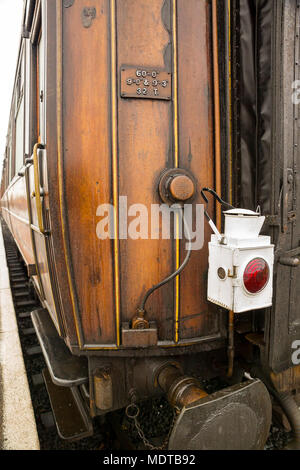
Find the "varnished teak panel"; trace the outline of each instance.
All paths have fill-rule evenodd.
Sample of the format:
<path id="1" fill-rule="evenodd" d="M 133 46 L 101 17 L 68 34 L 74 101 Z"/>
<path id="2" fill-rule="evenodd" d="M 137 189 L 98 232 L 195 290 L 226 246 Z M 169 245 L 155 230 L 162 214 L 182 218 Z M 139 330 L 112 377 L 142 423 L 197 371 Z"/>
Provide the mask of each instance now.
<path id="1" fill-rule="evenodd" d="M 189 170 L 198 182 L 195 203 L 201 203 L 199 192 L 201 186 L 214 186 L 214 180 L 211 19 L 209 2 L 201 0 L 157 0 L 150 2 L 146 0 L 100 0 L 92 2 L 97 14 L 88 29 L 81 23 L 81 12 L 88 2 L 77 0 L 71 8 L 63 9 L 63 139 L 64 177 L 68 232 L 75 287 L 85 345 L 114 345 L 118 342 L 117 327 L 132 318 L 145 292 L 176 269 L 176 250 L 178 246 L 174 240 L 99 240 L 96 234 L 97 208 L 100 204 L 111 203 L 119 196 L 127 196 L 128 208 L 133 204 L 144 204 L 151 215 L 151 204 L 160 204 L 158 185 L 161 173 L 176 166 Z M 205 248 L 193 253 L 189 266 L 181 276 L 179 284 L 172 282 L 155 292 L 147 304 L 148 318 L 157 322 L 159 341 L 172 341 L 176 339 L 175 319 L 179 316 L 178 341 L 216 334 L 218 329 L 217 315 L 206 301 L 207 243 L 210 233 L 206 229 Z M 121 76 L 128 70 L 160 70 L 171 79 L 169 90 L 173 99 L 161 100 L 122 97 Z M 180 260 L 184 258 L 184 241 L 180 245 Z M 112 78 L 112 70 L 116 75 L 116 83 Z"/>
<path id="2" fill-rule="evenodd" d="M 96 8 L 97 14 L 90 28 L 84 28 L 81 21 L 81 12 L 88 2 L 82 0 L 77 0 L 71 8 L 63 9 L 63 152 L 64 163 L 66 201 L 68 216 L 68 227 L 74 278 L 78 304 L 84 333 L 84 343 L 89 344 L 114 344 L 116 340 L 112 244 L 111 240 L 101 241 L 96 236 L 97 208 L 101 203 L 110 203 L 112 195 L 111 174 L 110 87 L 110 29 L 110 1 L 100 0 L 92 3 Z"/>

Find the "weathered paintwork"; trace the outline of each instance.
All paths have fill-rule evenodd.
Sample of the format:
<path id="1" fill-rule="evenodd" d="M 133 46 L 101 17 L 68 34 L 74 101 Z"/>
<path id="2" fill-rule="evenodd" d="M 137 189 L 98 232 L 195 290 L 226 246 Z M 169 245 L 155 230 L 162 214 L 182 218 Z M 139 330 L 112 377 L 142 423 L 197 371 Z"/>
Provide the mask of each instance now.
<path id="1" fill-rule="evenodd" d="M 118 206 L 118 196 L 127 196 L 128 207 L 132 204 L 144 204 L 151 214 L 151 204 L 161 204 L 158 188 L 161 175 L 166 169 L 181 168 L 189 172 L 197 183 L 193 204 L 201 203 L 199 187 L 213 186 L 215 178 L 214 144 L 211 4 L 203 0 L 156 0 L 150 3 L 145 0 L 98 0 L 87 6 L 84 0 L 78 0 L 66 8 L 63 2 L 37 2 L 33 17 L 30 44 L 25 55 L 28 85 L 25 91 L 31 97 L 31 110 L 25 122 L 25 133 L 29 133 L 27 155 L 32 155 L 33 143 L 40 142 L 46 148 L 39 151 L 40 181 L 42 192 L 44 234 L 38 219 L 38 199 L 32 195 L 35 188 L 33 164 L 29 164 L 23 177 L 14 180 L 3 198 L 9 198 L 9 215 L 4 209 L 3 214 L 13 232 L 27 263 L 38 265 L 36 284 L 58 330 L 70 346 L 82 349 L 122 349 L 121 332 L 123 323 L 130 322 L 145 292 L 176 269 L 185 256 L 185 241 L 154 239 L 101 240 L 97 237 L 98 205 L 113 203 Z M 220 337 L 220 318 L 215 308 L 206 301 L 207 243 L 210 233 L 206 227 L 204 248 L 192 253 L 190 263 L 182 275 L 153 294 L 147 303 L 147 318 L 157 324 L 159 346 L 175 346 Z M 161 71 L 162 77 L 170 77 L 166 90 L 172 99 L 130 99 L 121 97 L 120 83 L 123 66 Z M 96 8 L 89 22 L 83 21 L 84 8 Z"/>

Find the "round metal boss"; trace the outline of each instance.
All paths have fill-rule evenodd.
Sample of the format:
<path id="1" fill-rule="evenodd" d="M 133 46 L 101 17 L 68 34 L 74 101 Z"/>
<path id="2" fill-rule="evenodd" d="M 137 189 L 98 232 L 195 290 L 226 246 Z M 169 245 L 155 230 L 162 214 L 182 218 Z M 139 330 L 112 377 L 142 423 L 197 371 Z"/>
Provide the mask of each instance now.
<path id="1" fill-rule="evenodd" d="M 164 202 L 168 204 L 183 203 L 187 203 L 192 201 L 195 195 L 196 191 L 196 182 L 194 178 L 191 174 L 185 170 L 177 168 L 179 169 L 171 169 L 164 172 L 161 176 L 159 184 L 159 193 L 161 198 Z"/>
<path id="2" fill-rule="evenodd" d="M 223 267 L 219 267 L 217 272 L 219 279 L 224 280 L 226 279 L 227 275 L 225 269 Z"/>

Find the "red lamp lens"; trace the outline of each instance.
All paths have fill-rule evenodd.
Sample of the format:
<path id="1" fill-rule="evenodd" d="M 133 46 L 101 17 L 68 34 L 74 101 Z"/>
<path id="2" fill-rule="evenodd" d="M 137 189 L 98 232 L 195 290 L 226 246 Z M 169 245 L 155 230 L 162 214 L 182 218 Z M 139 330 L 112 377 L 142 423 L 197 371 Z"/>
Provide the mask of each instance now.
<path id="1" fill-rule="evenodd" d="M 258 293 L 264 289 L 268 282 L 270 273 L 268 264 L 264 259 L 260 258 L 256 258 L 249 262 L 244 272 L 243 278 L 245 287 L 248 292 L 253 294 Z"/>

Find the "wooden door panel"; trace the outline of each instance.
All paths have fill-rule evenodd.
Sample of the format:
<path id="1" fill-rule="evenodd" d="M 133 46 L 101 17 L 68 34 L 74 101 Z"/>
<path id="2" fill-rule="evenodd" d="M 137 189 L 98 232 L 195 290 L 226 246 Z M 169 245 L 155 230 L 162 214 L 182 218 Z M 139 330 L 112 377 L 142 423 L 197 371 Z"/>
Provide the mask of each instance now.
<path id="1" fill-rule="evenodd" d="M 127 197 L 128 207 L 134 204 L 146 205 L 149 216 L 151 212 L 151 204 L 161 204 L 158 192 L 159 177 L 166 168 L 171 168 L 175 165 L 172 153 L 172 103 L 168 101 L 136 100 L 122 99 L 118 101 L 119 194 Z M 165 51 L 170 41 L 170 35 L 165 26 L 162 15 L 164 0 L 146 1 L 118 0 L 117 7 L 118 71 L 124 63 L 136 69 L 160 69 L 169 71 L 171 64 L 165 63 Z M 122 321 L 130 321 L 147 290 L 168 276 L 175 268 L 173 261 L 173 240 L 152 240 L 150 238 L 146 240 L 133 240 L 129 238 L 120 242 L 121 296 Z M 174 333 L 173 283 L 169 283 L 153 294 L 146 306 L 149 319 L 155 319 L 158 323 L 160 339 L 172 340 Z"/>
<path id="2" fill-rule="evenodd" d="M 68 216 L 68 227 L 74 279 L 78 298 L 78 305 L 86 344 L 116 344 L 116 309 L 114 292 L 113 257 L 113 245 L 111 240 L 98 240 L 96 232 L 97 223 L 101 220 L 97 217 L 97 209 L 100 204 L 109 204 L 112 200 L 111 128 L 109 116 L 111 95 L 110 88 L 110 15 L 109 0 L 100 0 L 93 2 L 98 14 L 89 29 L 82 26 L 81 13 L 86 5 L 85 0 L 77 0 L 71 8 L 63 9 L 63 68 L 64 72 L 63 79 L 64 164 L 66 201 Z"/>
<path id="3" fill-rule="evenodd" d="M 176 240 L 131 240 L 98 240 L 96 230 L 98 221 L 97 210 L 100 204 L 118 203 L 119 196 L 126 196 L 128 209 L 132 204 L 143 204 L 151 214 L 151 204 L 161 204 L 158 188 L 161 174 L 167 169 L 179 167 L 190 171 L 198 183 L 195 203 L 202 203 L 198 192 L 202 186 L 214 186 L 214 144 L 212 55 L 210 2 L 203 0 L 94 0 L 94 16 L 87 28 L 81 14 L 86 6 L 85 0 L 77 0 L 70 8 L 62 8 L 62 154 L 64 177 L 61 190 L 65 201 L 66 214 L 62 219 L 70 252 L 65 255 L 70 268 L 69 283 L 73 288 L 84 347 L 99 349 L 119 344 L 120 331 L 123 322 L 130 321 L 147 290 L 176 270 L 177 247 Z M 190 263 L 178 282 L 170 282 L 152 295 L 147 304 L 147 317 L 157 322 L 159 339 L 167 344 L 219 335 L 219 323 L 215 308 L 206 302 L 206 278 L 208 263 L 207 243 L 211 232 L 206 228 L 204 249 L 193 253 Z M 170 74 L 170 99 L 151 99 L 125 98 L 120 80 L 127 68 L 131 70 L 155 69 Z M 182 261 L 185 254 L 183 241 L 180 251 Z M 214 205 L 208 209 L 214 218 Z"/>
<path id="4" fill-rule="evenodd" d="M 192 173 L 197 180 L 197 193 L 194 203 L 203 204 L 200 194 L 201 187 L 215 187 L 214 151 L 213 94 L 212 60 L 213 58 L 211 32 L 211 3 L 204 0 L 178 0 L 178 37 L 179 95 L 179 165 Z M 180 287 L 180 337 L 184 339 L 192 337 L 199 337 L 216 333 L 219 329 L 217 309 L 206 300 L 208 260 L 208 244 L 211 234 L 209 226 L 205 222 L 205 236 L 204 245 L 201 250 L 194 251 L 188 266 L 181 276 Z M 183 262 L 185 254 L 185 241 L 181 245 L 181 258 Z M 214 206 L 208 208 L 212 218 L 214 215 Z"/>
<path id="5" fill-rule="evenodd" d="M 275 214 L 278 210 L 277 201 L 281 201 L 281 225 L 277 243 L 277 254 L 275 266 L 273 305 L 269 318 L 269 332 L 270 336 L 268 339 L 270 367 L 277 373 L 294 366 L 292 360 L 294 342 L 299 340 L 300 334 L 299 288 L 300 274 L 299 267 L 291 267 L 280 262 L 280 258 L 299 259 L 300 251 L 300 223 L 298 215 L 298 208 L 300 197 L 299 175 L 297 170 L 300 164 L 299 144 L 300 140 L 299 127 L 299 105 L 293 102 L 291 98 L 291 84 L 300 78 L 299 69 L 291 66 L 291 62 L 297 62 L 299 58 L 299 46 L 296 33 L 300 25 L 300 15 L 298 2 L 292 1 L 290 2 L 279 2 L 275 9 L 276 13 L 280 15 L 282 29 L 278 33 L 278 49 L 276 56 L 275 70 L 273 79 L 278 91 L 274 105 L 274 147 L 273 151 L 274 179 L 274 185 L 277 189 L 274 198 L 276 205 Z"/>

